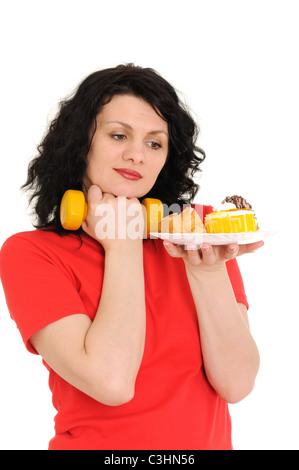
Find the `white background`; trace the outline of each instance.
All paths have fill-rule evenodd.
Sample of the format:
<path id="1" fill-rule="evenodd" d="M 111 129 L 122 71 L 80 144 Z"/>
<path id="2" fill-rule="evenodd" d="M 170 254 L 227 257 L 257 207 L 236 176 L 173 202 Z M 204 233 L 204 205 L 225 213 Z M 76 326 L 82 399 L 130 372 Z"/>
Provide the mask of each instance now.
<path id="1" fill-rule="evenodd" d="M 83 0 L 11 0 L 2 4 L 0 17 L 1 71 L 1 183 L 0 187 L 1 213 L 0 246 L 12 233 L 31 229 L 26 200 L 19 190 L 26 177 L 27 166 L 56 108 L 57 102 L 71 92 L 83 78 L 93 71 L 126 62 L 154 68 L 176 87 L 189 105 L 201 128 L 199 143 L 207 153 L 200 182 L 201 186 L 196 202 L 217 206 L 226 195 L 238 194 L 243 196 L 253 205 L 261 228 L 280 230 L 260 251 L 239 260 L 250 305 L 250 318 L 252 331 L 260 349 L 261 365 L 254 392 L 239 404 L 230 406 L 233 423 L 233 441 L 235 449 L 299 449 L 298 368 L 298 252 L 296 238 L 299 229 L 297 201 L 299 85 L 298 50 L 299 38 L 297 1 L 288 0 L 149 0 L 145 2 L 130 0 Z M 53 432 L 54 411 L 47 383 L 47 373 L 38 356 L 31 355 L 25 350 L 18 331 L 9 316 L 1 288 L 0 342 L 1 374 L 0 401 L 0 449 L 46 449 Z"/>

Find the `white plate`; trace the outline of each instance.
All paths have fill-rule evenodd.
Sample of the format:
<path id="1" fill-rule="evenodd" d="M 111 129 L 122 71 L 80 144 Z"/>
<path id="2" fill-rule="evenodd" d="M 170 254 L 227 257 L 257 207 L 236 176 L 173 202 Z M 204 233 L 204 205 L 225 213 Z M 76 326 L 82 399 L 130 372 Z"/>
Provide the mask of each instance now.
<path id="1" fill-rule="evenodd" d="M 278 231 L 271 231 L 259 230 L 255 232 L 229 233 L 212 234 L 206 233 L 202 234 L 178 233 L 164 233 L 150 232 L 151 238 L 159 238 L 163 240 L 168 240 L 172 243 L 182 245 L 186 245 L 190 243 L 195 244 L 200 246 L 204 242 L 208 243 L 212 245 L 227 245 L 233 243 L 243 244 L 252 243 L 264 240 L 270 236 L 274 235 Z"/>

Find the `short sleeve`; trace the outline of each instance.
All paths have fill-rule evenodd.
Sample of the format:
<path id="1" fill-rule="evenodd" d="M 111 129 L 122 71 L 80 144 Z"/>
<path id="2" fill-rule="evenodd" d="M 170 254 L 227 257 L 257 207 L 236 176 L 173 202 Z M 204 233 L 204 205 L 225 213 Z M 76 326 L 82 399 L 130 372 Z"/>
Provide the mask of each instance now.
<path id="1" fill-rule="evenodd" d="M 0 275 L 10 316 L 15 322 L 20 332 L 25 345 L 30 352 L 37 354 L 29 341 L 30 337 L 36 332 L 51 323 L 69 315 L 81 313 L 86 314 L 85 308 L 80 297 L 74 280 L 46 251 L 30 240 L 17 234 L 12 236 L 3 244 L 0 254 Z"/>
<path id="2" fill-rule="evenodd" d="M 240 270 L 236 259 L 234 259 L 226 262 L 226 266 L 227 270 L 231 283 L 235 296 L 237 302 L 240 303 L 244 304 L 247 308 L 248 311 L 249 307 L 249 306 L 247 298 L 245 291 L 244 285 Z"/>

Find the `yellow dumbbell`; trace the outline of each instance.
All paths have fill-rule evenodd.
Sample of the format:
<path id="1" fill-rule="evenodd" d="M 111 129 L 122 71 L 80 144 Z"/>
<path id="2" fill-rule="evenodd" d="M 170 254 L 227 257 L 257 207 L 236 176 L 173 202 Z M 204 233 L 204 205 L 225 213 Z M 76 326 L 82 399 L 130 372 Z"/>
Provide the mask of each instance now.
<path id="1" fill-rule="evenodd" d="M 61 201 L 60 210 L 60 219 L 62 227 L 67 230 L 78 230 L 85 219 L 87 214 L 87 204 L 85 200 L 84 192 L 77 190 L 67 190 L 64 194 Z"/>
<path id="2" fill-rule="evenodd" d="M 143 207 L 144 205 L 145 211 L 144 218 L 146 226 L 147 232 L 147 238 L 150 238 L 150 232 L 159 232 L 159 224 L 163 217 L 163 206 L 162 202 L 158 199 L 152 198 L 145 198 L 142 202 Z"/>
<path id="3" fill-rule="evenodd" d="M 78 230 L 85 219 L 87 214 L 87 204 L 83 192 L 78 190 L 67 190 L 64 195 L 61 201 L 60 212 L 60 218 L 62 227 L 67 230 Z M 145 209 L 145 218 L 147 230 L 147 237 L 149 237 L 150 232 L 159 232 L 159 223 L 163 217 L 163 203 L 158 199 L 146 198 L 141 202 Z"/>

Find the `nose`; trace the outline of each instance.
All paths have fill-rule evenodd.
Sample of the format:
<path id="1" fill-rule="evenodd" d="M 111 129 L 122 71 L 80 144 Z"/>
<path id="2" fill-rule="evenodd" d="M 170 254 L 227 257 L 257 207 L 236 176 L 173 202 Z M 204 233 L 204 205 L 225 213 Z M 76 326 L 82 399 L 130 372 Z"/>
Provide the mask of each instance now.
<path id="1" fill-rule="evenodd" d="M 139 142 L 135 141 L 126 146 L 126 148 L 123 153 L 123 159 L 126 161 L 132 160 L 131 161 L 136 164 L 141 163 L 144 161 L 145 157 L 144 147 L 144 143 Z"/>

